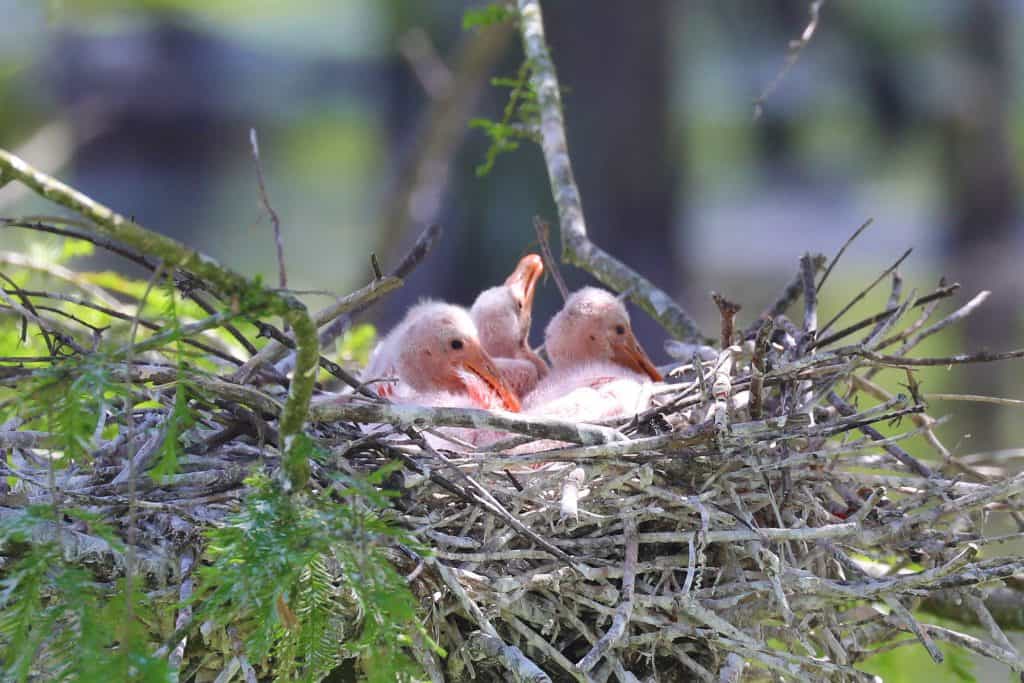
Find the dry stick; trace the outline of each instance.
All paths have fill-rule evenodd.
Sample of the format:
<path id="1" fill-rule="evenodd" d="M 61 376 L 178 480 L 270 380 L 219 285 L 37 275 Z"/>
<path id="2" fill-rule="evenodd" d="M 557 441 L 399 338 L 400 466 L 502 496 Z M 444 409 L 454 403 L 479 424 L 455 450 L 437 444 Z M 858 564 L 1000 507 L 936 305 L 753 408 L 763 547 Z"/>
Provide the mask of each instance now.
<path id="1" fill-rule="evenodd" d="M 894 444 L 890 444 L 882 447 L 889 453 L 906 466 L 919 475 L 926 478 L 931 478 L 934 474 L 932 470 L 899 447 Z M 836 408 L 842 416 L 854 415 L 857 411 L 834 392 L 830 392 L 827 398 L 830 404 Z M 866 424 L 858 427 L 861 432 L 873 440 L 878 441 L 886 439 L 881 433 Z"/>
<path id="2" fill-rule="evenodd" d="M 91 243 L 126 259 L 150 271 L 156 267 L 156 262 L 136 252 L 113 240 L 106 239 L 101 236 L 55 226 L 51 223 L 62 222 L 78 226 L 85 232 L 89 229 L 87 224 L 60 217 L 34 217 L 16 218 L 0 218 L 0 225 L 7 227 L 22 228 L 77 239 Z"/>
<path id="3" fill-rule="evenodd" d="M 30 320 L 41 330 L 46 330 L 50 336 L 59 336 L 61 341 L 72 348 L 78 355 L 85 355 L 87 351 L 72 338 L 71 333 L 76 330 L 65 323 L 61 323 L 56 320 L 45 317 L 30 310 L 31 304 L 27 307 L 17 302 L 8 295 L 5 290 L 0 289 L 0 300 L 7 304 L 7 306 L 26 320 Z M 64 330 L 66 334 L 53 332 L 55 330 Z"/>
<path id="4" fill-rule="evenodd" d="M 751 364 L 751 371 L 749 412 L 752 420 L 761 420 L 763 413 L 763 404 L 764 398 L 763 394 L 764 376 L 766 369 L 766 360 L 772 332 L 774 328 L 774 319 L 767 319 L 762 321 L 755 338 L 754 349 Z"/>
<path id="5" fill-rule="evenodd" d="M 538 216 L 534 216 L 533 221 L 534 226 L 541 252 L 542 259 L 547 273 L 552 277 L 564 301 L 568 298 L 569 292 L 559 269 L 550 249 L 550 227 L 549 223 Z"/>
<path id="6" fill-rule="evenodd" d="M 901 356 L 926 338 L 957 322 L 961 321 L 970 315 L 987 300 L 991 292 L 983 290 L 965 304 L 941 320 L 922 330 L 908 339 L 894 354 Z M 877 348 L 884 348 L 890 340 L 888 339 L 878 343 Z"/>
<path id="7" fill-rule="evenodd" d="M 887 319 L 896 313 L 900 309 L 896 307 L 891 307 L 886 310 L 843 328 L 827 337 L 820 337 L 813 345 L 810 350 L 829 345 L 866 327 L 870 326 Z M 952 296 L 960 287 L 959 283 L 954 283 L 950 285 L 941 287 L 931 294 L 918 298 L 911 303 L 911 308 L 916 308 L 934 301 Z"/>
<path id="8" fill-rule="evenodd" d="M 403 427 L 428 425 L 500 430 L 530 435 L 536 438 L 571 442 L 586 445 L 593 445 L 625 440 L 621 433 L 611 428 L 583 423 L 577 423 L 538 416 L 528 416 L 502 411 L 488 411 L 479 409 L 417 406 L 385 403 L 341 402 L 336 398 L 314 400 L 310 408 L 310 420 L 323 422 L 346 421 L 368 424 L 385 423 Z"/>
<path id="9" fill-rule="evenodd" d="M 973 402 L 986 403 L 1016 407 L 1024 406 L 1024 400 L 995 397 L 982 395 L 962 394 L 934 393 L 927 393 L 922 396 L 926 401 L 936 400 Z"/>
<path id="10" fill-rule="evenodd" d="M 530 627 L 513 614 L 503 613 L 502 618 L 512 629 L 524 637 L 528 642 L 546 655 L 563 669 L 568 675 L 581 682 L 587 681 L 586 677 L 576 670 L 575 665 L 569 660 L 549 642 L 539 635 Z"/>
<path id="11" fill-rule="evenodd" d="M 958 354 L 953 356 L 926 358 L 907 358 L 876 353 L 858 348 L 838 350 L 841 355 L 859 356 L 877 363 L 897 367 L 920 366 L 938 366 L 987 362 L 996 362 L 1024 357 L 1024 349 L 1019 349 L 1002 352 L 993 352 L 983 351 L 970 354 Z"/>
<path id="12" fill-rule="evenodd" d="M 1024 627 L 1024 588 L 1011 579 L 1004 587 L 999 585 L 987 591 L 984 601 L 986 607 L 998 625 L 1004 629 L 1020 630 Z M 965 611 L 960 596 L 952 591 L 933 591 L 925 598 L 921 608 L 926 611 L 971 626 L 984 626 L 978 614 Z"/>
<path id="13" fill-rule="evenodd" d="M 720 334 L 720 343 L 722 349 L 730 347 L 733 342 L 735 323 L 735 316 L 741 310 L 741 306 L 725 298 L 718 293 L 712 292 L 711 295 L 714 302 L 719 309 L 721 321 Z"/>
<path id="14" fill-rule="evenodd" d="M 778 87 L 787 74 L 797 62 L 801 54 L 815 34 L 819 23 L 820 12 L 825 0 L 813 0 L 809 7 L 810 19 L 799 39 L 790 42 L 787 56 L 781 69 L 754 102 L 754 119 L 757 120 L 762 115 L 765 102 Z"/>
<path id="15" fill-rule="evenodd" d="M 803 273 L 801 269 L 795 275 L 793 279 L 788 283 L 774 303 L 762 312 L 758 319 L 746 328 L 744 332 L 744 338 L 748 337 L 757 331 L 761 320 L 769 319 L 773 320 L 786 312 L 789 308 L 801 295 L 803 291 Z M 813 256 L 813 264 L 816 270 L 820 270 L 825 264 L 825 257 L 821 254 Z"/>
<path id="16" fill-rule="evenodd" d="M 356 292 L 340 298 L 315 314 L 311 321 L 315 329 L 321 327 L 337 317 L 352 310 L 358 306 L 374 300 L 395 289 L 402 283 L 399 279 L 387 277 L 382 280 L 376 280 Z M 247 383 L 254 372 L 262 365 L 275 362 L 288 353 L 288 347 L 276 341 L 271 341 L 235 373 L 235 380 L 241 383 Z M 319 359 L 318 350 L 314 349 L 314 358 Z"/>
<path id="17" fill-rule="evenodd" d="M 835 266 L 848 248 L 873 222 L 874 218 L 868 218 L 846 241 L 829 263 L 823 275 L 817 284 L 816 288 L 819 292 Z"/>
<path id="18" fill-rule="evenodd" d="M 997 644 L 1016 655 L 1017 663 L 1013 670 L 1017 672 L 1024 672 L 1024 661 L 1020 656 L 1019 650 L 1008 638 L 982 599 L 973 593 L 965 593 L 964 600 L 977 617 L 980 624 L 988 630 L 993 639 Z"/>
<path id="19" fill-rule="evenodd" d="M 503 650 L 511 656 L 501 657 L 500 661 L 508 665 L 514 664 L 513 660 L 530 663 L 536 670 L 540 671 L 533 662 L 526 658 L 519 649 L 506 644 L 501 639 L 497 631 L 481 609 L 469 596 L 461 584 L 447 565 L 433 557 L 422 557 L 424 564 L 433 568 L 435 572 L 452 593 L 469 619 L 473 620 L 484 634 L 496 640 L 503 646 Z M 510 670 L 519 673 L 515 668 Z"/>
<path id="20" fill-rule="evenodd" d="M 801 257 L 800 266 L 804 304 L 803 336 L 801 346 L 805 348 L 812 343 L 817 333 L 817 292 L 814 281 L 816 273 L 812 255 L 808 253 Z"/>
<path id="21" fill-rule="evenodd" d="M 283 289 L 287 288 L 287 276 L 284 255 L 283 241 L 279 217 L 270 202 L 266 188 L 260 153 L 258 138 L 256 129 L 252 127 L 249 132 L 252 154 L 257 176 L 260 201 L 271 219 L 275 241 L 279 275 L 279 287 Z"/>
<path id="22" fill-rule="evenodd" d="M 440 225 L 432 224 L 421 232 L 413 246 L 390 273 L 390 277 L 405 281 L 409 275 L 426 257 L 439 241 L 442 233 Z M 368 308 L 372 302 L 368 301 L 357 306 L 347 313 L 338 317 L 320 331 L 319 340 L 321 348 L 328 346 L 346 330 L 352 318 Z"/>
<path id="23" fill-rule="evenodd" d="M 585 673 L 590 672 L 606 652 L 620 642 L 626 632 L 633 610 L 636 585 L 636 573 L 639 545 L 635 516 L 629 514 L 623 518 L 624 526 L 623 531 L 625 546 L 620 603 L 609 629 L 576 665 L 579 670 Z"/>
<path id="24" fill-rule="evenodd" d="M 183 550 L 179 565 L 179 574 L 181 581 L 179 588 L 179 602 L 182 606 L 179 610 L 175 620 L 175 629 L 181 629 L 191 622 L 192 616 L 192 607 L 189 603 L 192 596 L 193 584 L 192 571 L 195 559 L 195 550 L 189 546 Z M 173 669 L 179 668 L 183 660 L 188 638 L 186 633 L 174 647 L 169 656 L 168 662 Z"/>
<path id="25" fill-rule="evenodd" d="M 559 214 L 563 260 L 586 270 L 607 286 L 619 292 L 632 290 L 631 299 L 658 322 L 675 339 L 697 339 L 703 337 L 696 323 L 670 296 L 633 270 L 597 246 L 588 238 L 580 194 L 574 178 L 567 142 L 558 81 L 544 34 L 542 14 L 539 0 L 518 0 L 519 26 L 525 54 L 532 67 L 530 79 L 540 111 L 540 137 L 552 192 Z"/>
<path id="26" fill-rule="evenodd" d="M 886 309 L 898 309 L 900 305 L 900 300 L 902 297 L 902 289 L 903 281 L 898 271 L 892 272 L 892 284 L 889 298 L 886 304 Z M 877 338 L 887 321 L 883 320 L 878 322 L 870 334 L 868 338 Z M 875 346 L 880 347 L 881 343 Z"/>
<path id="27" fill-rule="evenodd" d="M 896 270 L 902 263 L 913 252 L 912 248 L 906 250 L 897 260 L 897 261 L 879 275 L 876 279 L 860 292 L 838 312 L 821 328 L 820 333 L 822 334 L 832 327 L 843 315 L 859 302 L 883 280 Z"/>

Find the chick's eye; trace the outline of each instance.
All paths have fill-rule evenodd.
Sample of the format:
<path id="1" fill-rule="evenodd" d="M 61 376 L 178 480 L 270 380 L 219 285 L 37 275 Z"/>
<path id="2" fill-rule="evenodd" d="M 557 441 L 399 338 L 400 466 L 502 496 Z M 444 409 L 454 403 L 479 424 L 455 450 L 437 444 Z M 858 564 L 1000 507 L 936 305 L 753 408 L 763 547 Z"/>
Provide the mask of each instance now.
<path id="1" fill-rule="evenodd" d="M 461 350 L 464 345 L 463 341 L 458 339 L 453 339 L 450 343 L 451 348 L 455 350 Z"/>
<path id="2" fill-rule="evenodd" d="M 624 335 L 626 330 L 625 331 L 625 326 L 624 326 L 620 324 L 615 327 L 615 330 L 618 335 Z"/>

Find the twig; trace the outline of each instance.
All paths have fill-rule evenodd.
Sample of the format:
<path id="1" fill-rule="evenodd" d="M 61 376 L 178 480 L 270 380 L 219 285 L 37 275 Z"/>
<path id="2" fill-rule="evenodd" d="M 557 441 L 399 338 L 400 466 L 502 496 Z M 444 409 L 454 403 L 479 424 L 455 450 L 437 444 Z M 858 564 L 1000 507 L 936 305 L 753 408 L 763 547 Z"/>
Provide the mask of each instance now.
<path id="1" fill-rule="evenodd" d="M 741 310 L 741 306 L 729 300 L 717 293 L 712 292 L 711 296 L 719 310 L 721 319 L 720 340 L 721 348 L 725 349 L 733 344 L 733 340 L 736 314 Z"/>
<path id="2" fill-rule="evenodd" d="M 914 472 L 926 478 L 930 478 L 934 475 L 933 471 L 901 448 L 893 444 L 882 446 L 890 454 Z M 827 398 L 830 404 L 836 408 L 841 415 L 848 416 L 855 414 L 856 410 L 834 392 L 830 392 Z M 868 425 L 859 426 L 860 431 L 875 441 L 879 441 L 885 438 L 881 433 Z"/>
<path id="3" fill-rule="evenodd" d="M 607 443 L 625 438 L 617 431 L 609 428 L 542 417 L 528 417 L 502 411 L 488 411 L 476 409 L 435 407 L 380 403 L 342 402 L 335 398 L 314 400 L 310 408 L 310 420 L 328 422 L 340 420 L 359 422 L 364 424 L 385 423 L 403 427 L 427 425 L 497 430 L 528 434 L 536 438 L 570 442 L 588 445 Z"/>
<path id="4" fill-rule="evenodd" d="M 862 290 L 824 325 L 822 327 L 820 333 L 823 334 L 829 329 L 848 311 L 866 296 L 874 287 L 898 268 L 907 257 L 912 253 L 912 249 L 907 249 L 893 264 L 879 275 L 875 280 Z"/>
<path id="5" fill-rule="evenodd" d="M 758 119 L 762 115 L 765 102 L 778 87 L 787 74 L 798 61 L 801 54 L 815 34 L 819 21 L 821 8 L 825 0 L 813 0 L 809 6 L 810 18 L 799 39 L 790 42 L 787 56 L 782 67 L 773 79 L 754 101 L 754 120 Z"/>
<path id="6" fill-rule="evenodd" d="M 314 328 L 320 327 L 361 305 L 374 300 L 395 289 L 402 283 L 399 279 L 387 277 L 381 280 L 375 280 L 361 289 L 337 300 L 316 313 L 310 321 L 310 326 Z M 288 353 L 288 347 L 276 341 L 272 341 L 246 362 L 235 374 L 235 380 L 243 383 L 247 382 L 255 371 L 263 365 L 275 362 Z M 311 357 L 319 359 L 318 348 L 313 348 Z"/>
<path id="7" fill-rule="evenodd" d="M 568 299 L 569 292 L 556 262 L 551 252 L 550 245 L 550 227 L 549 223 L 538 216 L 534 216 L 533 222 L 546 272 L 552 277 L 564 301 Z"/>
<path id="8" fill-rule="evenodd" d="M 766 368 L 766 359 L 771 338 L 774 327 L 774 320 L 769 318 L 763 321 L 755 336 L 754 349 L 751 365 L 750 395 L 749 412 L 752 420 L 761 420 L 763 413 L 763 379 Z"/>
<path id="9" fill-rule="evenodd" d="M 827 266 L 823 275 L 817 284 L 817 290 L 821 291 L 822 287 L 828 278 L 833 269 L 848 248 L 873 222 L 874 218 L 868 218 L 845 242 Z"/>
<path id="10" fill-rule="evenodd" d="M 744 337 L 748 337 L 756 332 L 761 320 L 770 319 L 774 320 L 779 316 L 784 314 L 803 292 L 803 271 L 799 270 L 787 285 L 774 303 L 761 314 L 759 320 L 753 322 L 744 332 Z M 819 254 L 814 257 L 812 264 L 817 271 L 825 266 L 825 257 Z"/>
<path id="11" fill-rule="evenodd" d="M 935 400 L 975 402 L 1017 407 L 1024 406 L 1024 400 L 979 395 L 965 394 L 935 393 L 927 393 L 922 396 L 927 401 Z"/>
<path id="12" fill-rule="evenodd" d="M 670 335 L 678 339 L 693 339 L 702 337 L 696 322 L 666 293 L 590 241 L 588 237 L 579 190 L 575 182 L 568 150 L 558 81 L 545 38 L 542 15 L 539 0 L 518 0 L 520 32 L 526 56 L 532 66 L 530 81 L 540 107 L 540 128 L 541 142 L 552 191 L 559 213 L 563 260 L 586 270 L 607 286 L 617 291 L 632 289 L 632 300 L 659 322 Z"/>
<path id="13" fill-rule="evenodd" d="M 623 567 L 622 588 L 619 605 L 612 623 L 608 630 L 576 665 L 579 670 L 585 673 L 590 672 L 605 653 L 622 639 L 628 626 L 633 609 L 636 575 L 636 568 L 639 546 L 635 518 L 627 515 L 624 520 L 625 553 Z"/>
<path id="14" fill-rule="evenodd" d="M 864 328 L 875 324 L 892 316 L 898 311 L 898 307 L 891 307 L 883 311 L 835 332 L 827 337 L 821 337 L 813 344 L 812 349 L 829 345 Z M 951 285 L 941 287 L 931 294 L 917 298 L 911 305 L 912 309 L 952 295 L 960 288 L 959 282 Z"/>
<path id="15" fill-rule="evenodd" d="M 432 224 L 421 232 L 413 246 L 390 273 L 391 277 L 404 281 L 411 273 L 426 257 L 440 240 L 442 232 L 440 225 Z M 347 313 L 339 316 L 321 330 L 319 335 L 320 347 L 324 348 L 328 346 L 347 329 L 353 318 L 371 305 L 372 301 L 368 301 L 357 306 Z"/>
<path id="16" fill-rule="evenodd" d="M 264 208 L 271 219 L 275 241 L 279 275 L 279 287 L 283 289 L 287 288 L 287 275 L 284 256 L 284 249 L 279 217 L 271 205 L 265 183 L 256 128 L 250 128 L 249 134 L 254 164 L 257 176 L 260 200 Z"/>
<path id="17" fill-rule="evenodd" d="M 981 291 L 965 304 L 941 320 L 933 324 L 910 337 L 894 354 L 901 356 L 924 339 L 969 316 L 988 299 L 991 293 L 987 291 Z M 883 348 L 897 339 L 898 335 L 879 342 L 878 348 Z"/>
<path id="18" fill-rule="evenodd" d="M 814 260 L 811 254 L 804 254 L 800 260 L 801 274 L 803 282 L 804 316 L 802 335 L 799 341 L 799 349 L 806 349 L 812 344 L 818 333 L 817 298 L 817 293 L 814 280 L 817 270 L 814 264 Z"/>

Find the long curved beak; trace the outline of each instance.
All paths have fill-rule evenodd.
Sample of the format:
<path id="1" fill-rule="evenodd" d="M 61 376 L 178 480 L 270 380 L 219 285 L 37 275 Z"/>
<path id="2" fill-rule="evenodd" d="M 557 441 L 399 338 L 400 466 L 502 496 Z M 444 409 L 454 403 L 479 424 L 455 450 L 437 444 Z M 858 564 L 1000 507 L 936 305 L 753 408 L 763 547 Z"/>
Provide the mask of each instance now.
<path id="1" fill-rule="evenodd" d="M 522 409 L 520 403 L 515 393 L 508 385 L 492 360 L 478 344 L 467 344 L 465 352 L 460 364 L 464 370 L 472 373 L 485 383 L 498 397 L 506 409 L 512 412 L 518 412 Z"/>
<path id="2" fill-rule="evenodd" d="M 539 255 L 530 253 L 522 258 L 513 272 L 504 283 L 523 304 L 520 316 L 521 321 L 525 323 L 522 329 L 528 329 L 536 286 L 544 270 L 543 261 Z"/>
<path id="3" fill-rule="evenodd" d="M 651 361 L 646 353 L 642 348 L 631 330 L 627 330 L 626 334 L 614 338 L 611 345 L 613 352 L 612 360 L 617 363 L 638 373 L 647 375 L 654 381 L 662 381 L 663 377 Z"/>

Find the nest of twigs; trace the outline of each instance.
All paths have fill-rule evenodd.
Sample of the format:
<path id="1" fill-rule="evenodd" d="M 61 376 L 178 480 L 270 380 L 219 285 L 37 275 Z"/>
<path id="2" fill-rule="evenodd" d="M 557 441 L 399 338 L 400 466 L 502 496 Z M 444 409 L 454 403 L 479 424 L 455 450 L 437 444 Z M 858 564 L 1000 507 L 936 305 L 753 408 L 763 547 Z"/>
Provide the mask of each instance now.
<path id="1" fill-rule="evenodd" d="M 937 438 L 914 372 L 923 366 L 998 360 L 1020 352 L 927 358 L 910 356 L 917 343 L 970 313 L 983 296 L 936 320 L 937 303 L 958 291 L 954 284 L 920 297 L 903 295 L 896 275 L 888 307 L 858 322 L 818 324 L 817 295 L 822 259 L 805 257 L 798 275 L 776 304 L 745 331 L 736 326 L 737 305 L 716 297 L 723 318 L 720 345 L 671 345 L 678 360 L 648 411 L 605 425 L 586 425 L 478 411 L 393 405 L 369 392 L 344 369 L 324 361 L 323 366 L 356 389 L 343 397 L 318 387 L 304 432 L 333 455 L 312 465 L 312 490 L 329 488 L 331 472 L 367 473 L 397 459 L 403 466 L 385 485 L 398 490 L 393 518 L 433 553 L 395 544 L 392 559 L 420 600 L 425 626 L 447 653 L 417 652 L 433 680 L 854 680 L 870 679 L 856 665 L 892 643 L 924 647 L 938 662 L 944 640 L 1022 670 L 1024 663 L 986 606 L 986 593 L 1022 570 L 1024 560 L 984 551 L 997 540 L 984 526 L 989 511 L 1008 511 L 1016 523 L 1024 475 L 996 479 L 956 460 Z M 125 381 L 147 388 L 164 406 L 133 411 L 130 428 L 107 442 L 98 434 L 91 464 L 54 471 L 40 454 L 52 451 L 54 435 L 6 424 L 0 438 L 10 453 L 6 475 L 17 482 L 4 496 L 4 516 L 30 504 L 62 501 L 88 507 L 115 520 L 149 586 L 183 586 L 203 550 L 202 529 L 223 522 L 246 497 L 245 476 L 257 470 L 278 472 L 281 462 L 280 418 L 287 385 L 271 366 L 231 375 L 192 372 L 188 379 L 216 400 L 193 408 L 203 416 L 181 438 L 186 447 L 176 475 L 147 478 L 174 408 L 173 395 L 160 390 L 178 380 L 182 369 L 141 352 L 111 364 Z M 39 537 L 60 540 L 67 556 L 109 581 L 123 575 L 126 555 L 79 523 L 60 530 L 40 528 Z M 510 438 L 485 452 L 432 446 L 422 432 L 473 426 L 507 431 Z M 982 639 L 922 622 L 913 614 L 924 602 L 954 604 L 990 634 Z M 7 297 L 39 325 L 48 294 L 18 290 Z M 892 395 L 873 380 L 877 372 L 904 368 L 904 393 Z M 180 656 L 206 659 L 198 672 L 222 670 L 239 636 L 220 659 L 191 647 Z M 37 376 L 40 368 L 8 363 L 2 379 L 9 387 Z M 79 372 L 86 366 L 66 364 L 73 337 L 49 330 L 66 347 L 50 368 Z M 263 322 L 260 330 L 280 343 L 265 359 L 284 358 L 290 337 Z M 531 442 L 564 442 L 566 446 L 529 453 Z M 113 424 L 126 418 L 112 401 L 104 419 Z M 365 302 L 366 293 L 348 299 L 347 312 Z M 803 315 L 785 314 L 802 297 Z M 153 626 L 160 638 L 168 638 L 167 624 Z"/>
<path id="2" fill-rule="evenodd" d="M 952 457 L 936 436 L 913 372 L 923 366 L 992 360 L 993 354 L 937 359 L 907 356 L 918 342 L 971 312 L 980 298 L 935 322 L 935 302 L 957 290 L 942 286 L 926 297 L 901 299 L 897 276 L 889 307 L 858 323 L 819 331 L 814 284 L 820 261 L 805 257 L 801 275 L 772 311 L 745 332 L 733 331 L 736 306 L 718 297 L 725 340 L 741 342 L 718 349 L 672 346 L 682 360 L 650 410 L 610 426 L 628 439 L 509 457 L 498 453 L 450 455 L 440 470 L 435 453 L 409 457 L 422 471 L 441 472 L 457 491 L 422 478 L 406 484 L 402 517 L 437 553 L 416 580 L 425 600 L 434 601 L 432 628 L 450 653 L 446 670 L 455 680 L 543 680 L 542 671 L 556 680 L 761 680 L 871 680 L 856 665 L 893 640 L 924 646 L 937 662 L 944 657 L 936 642 L 956 643 L 1021 671 L 1022 660 L 985 607 L 984 592 L 1022 570 L 1021 558 L 989 555 L 983 526 L 987 510 L 1009 510 L 1016 521 L 1024 476 L 995 480 Z M 912 613 L 925 599 L 955 601 L 971 621 L 990 627 L 990 641 L 920 622 Z M 893 396 L 872 380 L 879 370 L 905 368 L 905 393 Z M 806 291 L 804 316 L 798 324 L 780 313 L 800 290 Z"/>

